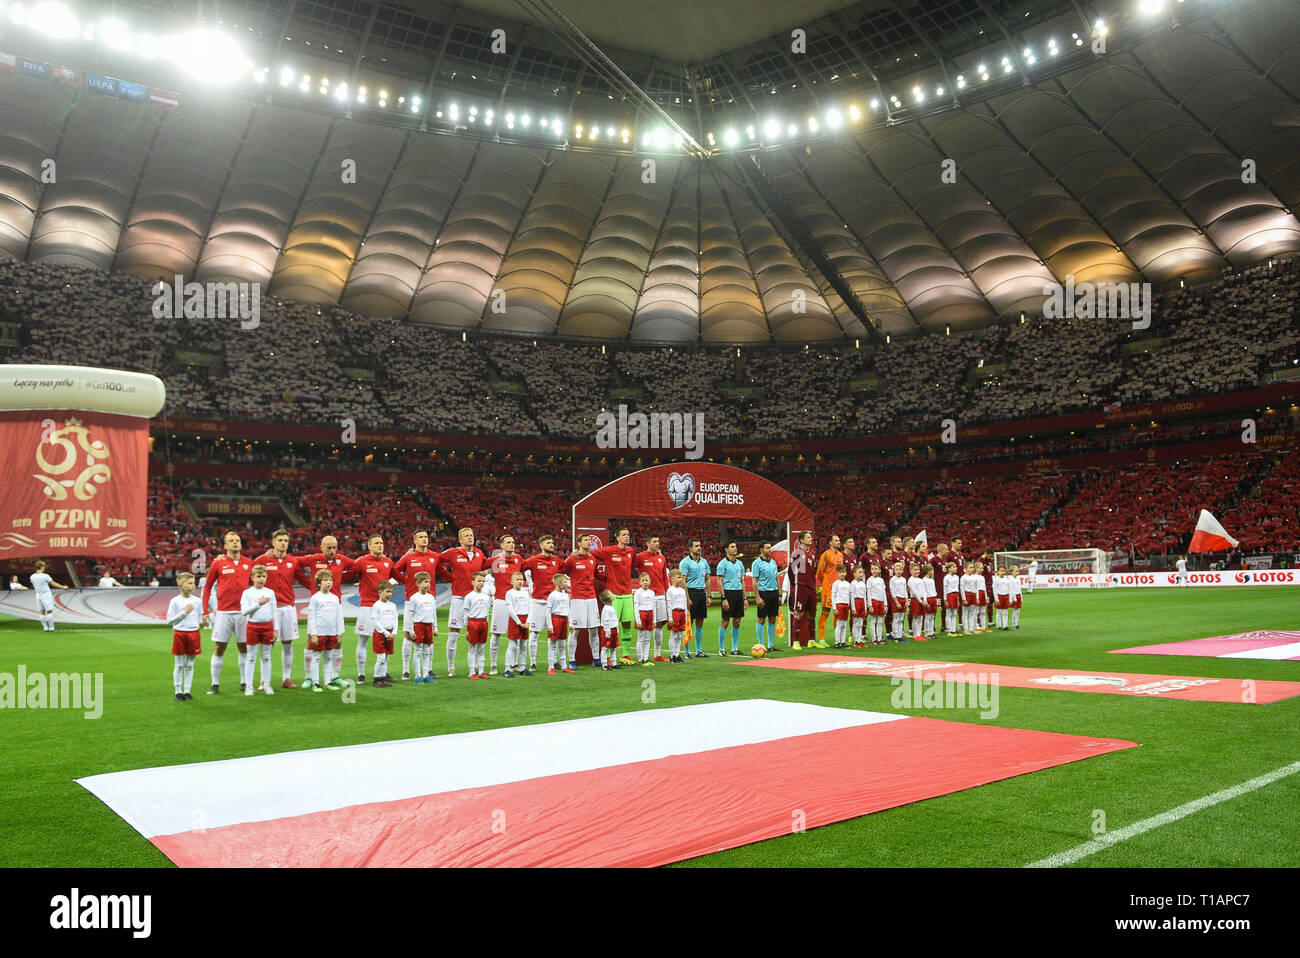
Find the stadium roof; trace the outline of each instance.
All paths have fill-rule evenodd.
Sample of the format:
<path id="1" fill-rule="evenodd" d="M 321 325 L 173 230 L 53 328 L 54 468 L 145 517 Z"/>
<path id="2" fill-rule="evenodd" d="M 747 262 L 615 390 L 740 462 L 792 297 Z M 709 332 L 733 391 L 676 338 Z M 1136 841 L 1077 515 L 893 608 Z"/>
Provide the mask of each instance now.
<path id="1" fill-rule="evenodd" d="M 259 282 L 284 299 L 334 303 L 364 315 L 403 315 L 441 325 L 613 339 L 726 342 L 827 340 L 865 335 L 864 319 L 883 333 L 972 328 L 1041 307 L 1045 282 L 1192 280 L 1300 248 L 1300 5 L 1279 2 L 1226 4 L 1178 29 L 1166 29 L 1052 75 L 1025 79 L 949 109 L 806 143 L 702 157 L 659 155 L 654 182 L 644 182 L 643 155 L 549 148 L 438 133 L 194 88 L 175 111 L 161 111 L 27 75 L 0 74 L 0 255 L 88 265 L 146 276 Z M 356 161 L 356 183 L 340 182 L 346 160 Z M 45 159 L 56 159 L 57 179 L 44 183 Z M 951 184 L 941 177 L 945 160 L 953 161 Z"/>

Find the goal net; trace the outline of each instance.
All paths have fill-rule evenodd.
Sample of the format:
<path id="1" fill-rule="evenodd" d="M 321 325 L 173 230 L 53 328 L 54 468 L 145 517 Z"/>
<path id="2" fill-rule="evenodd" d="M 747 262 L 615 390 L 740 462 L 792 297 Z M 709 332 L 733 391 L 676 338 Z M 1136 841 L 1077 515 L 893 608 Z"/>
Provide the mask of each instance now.
<path id="1" fill-rule="evenodd" d="M 1021 576 L 1029 576 L 1033 563 L 1037 563 L 1035 571 L 1038 581 L 1047 586 L 1052 578 L 1062 578 L 1061 584 L 1102 585 L 1109 581 L 1110 555 L 1106 550 L 1094 548 L 1081 549 L 1012 551 L 995 553 L 995 564 L 999 567 L 1019 566 Z"/>

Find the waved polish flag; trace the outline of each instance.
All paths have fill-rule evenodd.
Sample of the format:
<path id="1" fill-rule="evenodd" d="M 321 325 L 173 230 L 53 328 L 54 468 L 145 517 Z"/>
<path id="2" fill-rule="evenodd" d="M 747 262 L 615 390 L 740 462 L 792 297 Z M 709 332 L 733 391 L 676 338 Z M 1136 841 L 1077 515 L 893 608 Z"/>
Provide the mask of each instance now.
<path id="1" fill-rule="evenodd" d="M 1206 553 L 1226 550 L 1238 546 L 1238 540 L 1230 536 L 1214 516 L 1207 509 L 1201 509 L 1195 531 L 1188 548 L 1189 553 Z"/>
<path id="2" fill-rule="evenodd" d="M 522 866 L 655 866 L 759 841 L 1135 746 L 1132 742 L 781 701 L 753 699 L 622 713 L 567 721 L 102 774 L 78 780 L 179 866 L 243 867 Z"/>
<path id="3" fill-rule="evenodd" d="M 927 535 L 925 530 L 921 530 L 914 538 L 914 546 L 922 546 L 928 549 L 928 542 Z"/>

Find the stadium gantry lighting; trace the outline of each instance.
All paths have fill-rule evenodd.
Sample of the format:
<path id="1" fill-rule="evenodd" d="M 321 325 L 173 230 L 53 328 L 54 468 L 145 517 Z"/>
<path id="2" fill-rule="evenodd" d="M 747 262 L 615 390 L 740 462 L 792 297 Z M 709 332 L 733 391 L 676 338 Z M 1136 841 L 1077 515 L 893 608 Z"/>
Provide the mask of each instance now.
<path id="1" fill-rule="evenodd" d="M 553 135 L 558 136 L 563 136 L 564 125 L 559 117 L 553 117 L 551 126 Z"/>
<path id="2" fill-rule="evenodd" d="M 912 90 L 914 97 L 918 103 L 924 102 L 925 98 L 923 90 L 918 86 L 914 86 L 913 91 Z"/>
<path id="3" fill-rule="evenodd" d="M 520 118 L 520 122 L 523 127 L 528 128 L 531 123 L 531 116 L 527 113 L 523 113 Z M 545 121 L 543 118 L 542 124 L 545 125 Z"/>
<path id="4" fill-rule="evenodd" d="M 549 126 L 549 122 L 548 118 L 543 117 L 540 121 L 540 126 L 545 129 Z"/>
<path id="5" fill-rule="evenodd" d="M 827 112 L 827 125 L 832 129 L 837 129 L 843 124 L 843 117 L 839 110 L 833 108 Z"/>
<path id="6" fill-rule="evenodd" d="M 849 116 L 852 121 L 856 121 L 860 119 L 861 115 L 861 112 L 858 105 L 854 104 L 849 106 Z"/>
<path id="7" fill-rule="evenodd" d="M 36 5 L 24 18 L 34 30 L 57 39 L 73 39 L 81 33 L 81 22 L 65 4 L 58 2 L 43 2 Z M 22 7 L 16 4 L 15 11 L 21 11 Z M 21 12 L 18 16 L 25 16 Z"/>
<path id="8" fill-rule="evenodd" d="M 746 134 L 749 141 L 753 142 L 756 138 L 756 132 L 755 128 L 752 124 L 746 125 Z"/>
<path id="9" fill-rule="evenodd" d="M 110 48 L 124 52 L 130 49 L 131 43 L 130 31 L 124 22 L 112 19 L 100 22 L 97 33 Z"/>
<path id="10" fill-rule="evenodd" d="M 420 109 L 422 100 L 418 95 L 412 98 L 410 109 L 412 113 L 418 113 Z"/>
<path id="11" fill-rule="evenodd" d="M 335 98 L 341 102 L 346 102 L 348 95 L 348 84 L 344 82 L 337 86 L 334 92 Z"/>
<path id="12" fill-rule="evenodd" d="M 874 111 L 879 110 L 880 102 L 878 98 L 873 98 L 870 102 L 870 108 Z"/>
<path id="13" fill-rule="evenodd" d="M 808 119 L 808 128 L 810 132 L 817 132 L 819 128 L 819 125 L 816 117 L 810 116 Z"/>
<path id="14" fill-rule="evenodd" d="M 308 92 L 310 85 L 310 75 L 304 74 L 301 78 L 299 85 L 300 92 Z"/>
<path id="15" fill-rule="evenodd" d="M 179 41 L 169 45 L 170 56 L 178 67 L 196 79 L 215 85 L 228 85 L 238 77 L 246 75 L 246 70 L 252 64 L 245 54 L 240 43 L 228 32 L 212 29 L 200 29 L 183 36 Z"/>
<path id="16" fill-rule="evenodd" d="M 733 128 L 729 128 L 724 134 L 724 139 L 727 145 L 728 146 L 733 147 L 737 144 L 739 137 L 737 131 Z"/>
<path id="17" fill-rule="evenodd" d="M 1153 16 L 1161 12 L 1164 8 L 1164 4 L 1163 0 L 1140 0 L 1139 5 L 1139 12 L 1147 16 Z"/>
<path id="18" fill-rule="evenodd" d="M 956 79 L 956 84 L 958 89 L 964 89 L 966 85 L 964 75 L 959 74 Z"/>
<path id="19" fill-rule="evenodd" d="M 615 135 L 615 131 L 613 127 L 609 125 L 606 129 L 605 133 L 608 138 L 613 139 Z"/>
<path id="20" fill-rule="evenodd" d="M 763 125 L 764 136 L 768 139 L 774 139 L 778 138 L 780 130 L 780 124 L 774 119 L 770 119 Z"/>

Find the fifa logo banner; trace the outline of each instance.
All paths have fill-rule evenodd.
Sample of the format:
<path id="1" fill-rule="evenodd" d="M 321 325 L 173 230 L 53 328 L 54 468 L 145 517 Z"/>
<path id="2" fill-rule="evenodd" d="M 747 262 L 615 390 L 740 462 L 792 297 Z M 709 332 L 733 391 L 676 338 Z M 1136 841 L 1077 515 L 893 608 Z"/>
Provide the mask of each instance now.
<path id="1" fill-rule="evenodd" d="M 147 554 L 148 417 L 162 408 L 163 386 L 154 376 L 82 367 L 0 365 L 0 515 L 0 557 L 100 556 L 138 558 Z"/>

